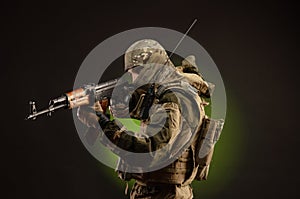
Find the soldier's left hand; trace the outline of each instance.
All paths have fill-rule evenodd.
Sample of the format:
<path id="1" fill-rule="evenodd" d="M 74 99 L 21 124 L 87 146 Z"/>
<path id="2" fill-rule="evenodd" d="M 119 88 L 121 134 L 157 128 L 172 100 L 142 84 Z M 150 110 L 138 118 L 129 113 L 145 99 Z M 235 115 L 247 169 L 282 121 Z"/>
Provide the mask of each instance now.
<path id="1" fill-rule="evenodd" d="M 80 121 L 84 124 L 89 127 L 92 127 L 97 128 L 99 125 L 98 120 L 99 122 L 99 118 L 96 114 L 96 112 L 103 112 L 103 110 L 98 100 L 97 102 L 95 102 L 93 106 L 82 106 L 77 109 L 77 116 Z"/>

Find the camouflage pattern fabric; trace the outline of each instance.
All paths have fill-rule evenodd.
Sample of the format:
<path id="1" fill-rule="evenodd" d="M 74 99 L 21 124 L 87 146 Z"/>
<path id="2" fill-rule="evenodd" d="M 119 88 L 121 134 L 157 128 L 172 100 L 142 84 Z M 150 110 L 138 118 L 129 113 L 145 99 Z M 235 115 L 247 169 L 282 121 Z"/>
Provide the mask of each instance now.
<path id="1" fill-rule="evenodd" d="M 136 179 L 138 183 L 135 184 L 131 193 L 131 198 L 158 199 L 178 198 L 188 199 L 193 197 L 192 190 L 189 184 L 194 180 L 198 168 L 194 161 L 195 151 L 195 147 L 190 147 L 193 141 L 193 137 L 200 129 L 201 123 L 205 114 L 201 98 L 197 93 L 204 89 L 204 82 L 199 75 L 194 74 L 191 76 L 186 77 L 180 73 L 169 59 L 166 52 L 158 42 L 151 40 L 141 40 L 132 45 L 125 53 L 125 71 L 140 66 L 141 69 L 137 78 L 133 83 L 138 87 L 146 89 L 143 91 L 136 91 L 130 104 L 134 107 L 136 105 L 141 93 L 145 93 L 147 86 L 154 82 L 157 89 L 165 87 L 155 101 L 148 121 L 142 129 L 138 136 L 117 125 L 116 121 L 109 121 L 105 123 L 100 123 L 104 134 L 111 142 L 110 149 L 115 153 L 121 157 L 121 163 L 119 169 L 132 171 L 132 167 L 138 168 L 139 161 L 128 161 L 126 155 L 120 151 L 120 148 L 126 151 L 137 153 L 150 153 L 163 149 L 162 152 L 150 157 L 152 161 L 150 165 L 154 167 L 158 164 L 171 156 L 180 157 L 168 166 L 157 171 L 149 172 L 133 173 L 119 172 L 123 179 L 128 180 L 132 178 Z M 185 63 L 184 67 L 193 66 L 190 63 Z M 180 86 L 171 86 L 167 87 L 167 85 L 178 85 L 179 82 Z"/>
<path id="2" fill-rule="evenodd" d="M 141 185 L 137 183 L 135 183 L 132 190 L 130 194 L 130 198 L 133 199 L 191 199 L 193 198 L 193 194 L 192 189 L 190 185 L 184 186 L 168 184 L 166 185 L 146 186 Z"/>

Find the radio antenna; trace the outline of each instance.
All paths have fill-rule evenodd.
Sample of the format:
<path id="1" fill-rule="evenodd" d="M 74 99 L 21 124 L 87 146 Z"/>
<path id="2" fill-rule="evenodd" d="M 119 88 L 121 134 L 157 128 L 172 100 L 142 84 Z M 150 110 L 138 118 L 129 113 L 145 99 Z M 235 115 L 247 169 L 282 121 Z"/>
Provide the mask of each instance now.
<path id="1" fill-rule="evenodd" d="M 176 50 L 182 42 L 183 40 L 186 36 L 197 21 L 197 20 L 196 18 L 193 22 L 182 37 L 179 41 L 174 49 L 170 55 L 169 58 L 170 59 Z"/>

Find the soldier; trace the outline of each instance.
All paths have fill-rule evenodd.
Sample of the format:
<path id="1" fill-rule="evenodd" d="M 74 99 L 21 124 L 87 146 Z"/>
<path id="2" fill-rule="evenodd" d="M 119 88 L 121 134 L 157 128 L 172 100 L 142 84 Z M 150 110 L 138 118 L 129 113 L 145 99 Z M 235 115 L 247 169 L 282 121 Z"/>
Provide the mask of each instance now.
<path id="1" fill-rule="evenodd" d="M 141 131 L 138 136 L 131 133 L 114 120 L 110 121 L 103 112 L 99 103 L 95 103 L 94 110 L 90 110 L 81 107 L 78 111 L 78 117 L 83 123 L 92 128 L 97 128 L 98 122 L 103 132 L 101 136 L 109 139 L 116 146 L 109 145 L 113 152 L 120 156 L 120 163 L 118 167 L 119 175 L 123 180 L 135 179 L 135 183 L 130 194 L 130 198 L 159 199 L 167 199 L 176 198 L 189 199 L 193 198 L 191 183 L 197 177 L 199 164 L 196 161 L 197 137 L 200 128 L 205 115 L 204 108 L 205 103 L 199 95 L 208 93 L 208 85 L 199 74 L 195 62 L 194 57 L 189 57 L 183 61 L 182 67 L 176 70 L 163 47 L 158 42 L 148 39 L 144 39 L 136 42 L 129 47 L 124 56 L 125 62 L 125 70 L 131 74 L 133 83 L 139 87 L 132 94 L 129 106 L 130 116 L 137 119 L 141 120 Z M 154 167 L 167 160 L 173 157 L 177 157 L 171 162 L 162 168 L 158 166 L 158 170 L 147 171 L 146 167 L 141 167 L 141 172 L 131 172 L 136 170 L 129 169 L 137 167 L 142 161 L 134 161 L 127 159 L 126 153 L 121 150 L 138 153 L 149 153 L 150 160 L 149 165 Z M 145 97 L 151 89 L 154 94 L 154 98 L 151 102 L 153 106 L 150 110 L 145 111 L 150 114 L 142 118 L 140 113 L 143 108 Z M 112 112 L 117 115 L 118 110 Z"/>

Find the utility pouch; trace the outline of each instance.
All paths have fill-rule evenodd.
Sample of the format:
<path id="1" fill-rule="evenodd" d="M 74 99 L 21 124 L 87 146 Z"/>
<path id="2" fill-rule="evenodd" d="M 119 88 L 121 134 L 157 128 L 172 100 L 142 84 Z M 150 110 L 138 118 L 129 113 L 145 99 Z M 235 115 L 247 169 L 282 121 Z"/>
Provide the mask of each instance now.
<path id="1" fill-rule="evenodd" d="M 203 121 L 202 127 L 200 131 L 200 134 L 197 141 L 195 157 L 196 165 L 198 165 L 198 170 L 195 179 L 200 181 L 202 180 L 206 180 L 208 176 L 209 168 L 212 158 L 214 150 L 214 147 L 220 136 L 222 129 L 223 129 L 224 121 L 223 119 L 218 119 L 218 120 L 205 117 Z"/>
<path id="2" fill-rule="evenodd" d="M 117 172 L 119 178 L 124 181 L 128 181 L 132 179 L 132 174 L 127 172 L 126 171 L 128 167 L 128 166 L 124 161 L 124 160 L 119 157 L 118 159 L 117 166 L 115 171 Z"/>

